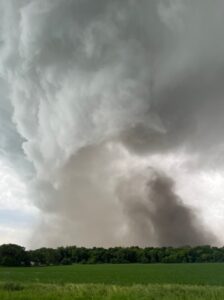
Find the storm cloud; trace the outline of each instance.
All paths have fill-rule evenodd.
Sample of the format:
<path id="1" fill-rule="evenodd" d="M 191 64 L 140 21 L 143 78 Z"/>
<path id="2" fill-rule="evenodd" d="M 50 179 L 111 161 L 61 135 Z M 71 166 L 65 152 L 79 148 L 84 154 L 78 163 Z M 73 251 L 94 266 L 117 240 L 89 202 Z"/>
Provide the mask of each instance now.
<path id="1" fill-rule="evenodd" d="M 109 246 L 114 245 L 154 245 L 219 244 L 223 242 L 217 230 L 223 223 L 220 213 L 224 210 L 223 195 L 220 191 L 223 171 L 223 143 L 222 138 L 224 105 L 223 98 L 224 52 L 223 19 L 224 5 L 222 0 L 168 0 L 117 0 L 113 1 L 97 0 L 2 0 L 0 33 L 1 115 L 2 136 L 0 141 L 2 157 L 10 161 L 25 180 L 31 201 L 41 212 L 41 220 L 31 239 L 34 246 L 68 244 Z M 214 216 L 209 215 L 209 204 Z"/>

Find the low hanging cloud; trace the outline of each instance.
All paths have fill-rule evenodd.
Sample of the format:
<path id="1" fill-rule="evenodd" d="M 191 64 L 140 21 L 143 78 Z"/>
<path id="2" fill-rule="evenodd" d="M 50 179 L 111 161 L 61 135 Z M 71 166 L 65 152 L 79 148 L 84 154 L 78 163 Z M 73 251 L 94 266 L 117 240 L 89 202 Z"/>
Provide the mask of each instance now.
<path id="1" fill-rule="evenodd" d="M 17 0 L 0 0 L 1 16 L 0 72 L 2 80 L 4 99 L 1 108 L 8 108 L 9 115 L 3 129 L 4 143 L 1 148 L 10 148 L 17 154 L 8 156 L 18 170 L 23 165 L 31 202 L 42 211 L 42 218 L 32 240 L 33 247 L 42 244 L 57 245 L 61 244 L 98 245 L 108 246 L 121 244 L 158 245 L 170 245 L 220 243 L 205 227 L 206 216 L 204 199 L 191 199 L 180 178 L 201 178 L 201 171 L 210 174 L 213 169 L 219 174 L 224 170 L 221 161 L 223 149 L 222 137 L 223 119 L 223 86 L 222 82 L 224 66 L 223 17 L 224 6 L 221 0 L 208 1 L 152 0 L 117 0 L 113 1 L 97 0 Z M 178 167 L 175 160 L 170 164 L 165 157 L 179 157 L 184 163 Z M 214 228 L 221 224 L 218 217 L 214 216 Z M 160 156 L 163 163 L 154 160 L 155 155 Z M 178 176 L 174 177 L 172 169 L 178 170 Z M 207 188 L 205 183 L 198 195 Z M 154 171 L 148 175 L 148 166 Z M 29 168 L 26 159 L 31 163 Z M 132 189 L 135 189 L 133 200 Z"/>

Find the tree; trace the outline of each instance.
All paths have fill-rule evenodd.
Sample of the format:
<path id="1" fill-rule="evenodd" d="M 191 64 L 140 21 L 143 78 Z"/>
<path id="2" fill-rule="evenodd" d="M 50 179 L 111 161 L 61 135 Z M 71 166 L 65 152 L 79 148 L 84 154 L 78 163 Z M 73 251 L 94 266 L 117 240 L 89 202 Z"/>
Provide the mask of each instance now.
<path id="1" fill-rule="evenodd" d="M 15 244 L 5 244 L 0 246 L 0 265 L 5 266 L 29 266 L 30 264 L 30 260 L 28 254 L 25 250 L 25 248 Z"/>

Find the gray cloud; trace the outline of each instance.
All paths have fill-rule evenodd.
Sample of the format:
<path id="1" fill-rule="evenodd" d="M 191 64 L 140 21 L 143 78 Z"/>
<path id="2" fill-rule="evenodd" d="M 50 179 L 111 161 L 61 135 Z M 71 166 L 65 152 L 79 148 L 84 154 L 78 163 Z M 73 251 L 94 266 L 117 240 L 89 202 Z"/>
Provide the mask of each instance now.
<path id="1" fill-rule="evenodd" d="M 27 158 L 35 169 L 28 172 L 33 180 L 27 182 L 32 200 L 42 211 L 43 220 L 37 231 L 41 232 L 41 238 L 36 232 L 36 246 L 42 241 L 46 244 L 75 243 L 84 245 L 149 244 L 170 244 L 175 245 L 213 242 L 212 234 L 204 237 L 205 229 L 200 223 L 200 217 L 195 218 L 193 213 L 184 202 L 188 195 L 182 195 L 182 203 L 172 186 L 172 179 L 178 185 L 178 178 L 172 178 L 172 174 L 161 173 L 161 166 L 153 166 L 156 179 L 148 184 L 139 181 L 144 193 L 135 191 L 135 200 L 130 195 L 125 178 L 129 178 L 136 189 L 135 174 L 132 178 L 133 165 L 122 169 L 123 164 L 128 164 L 127 157 L 118 150 L 123 147 L 135 160 L 145 158 L 149 160 L 154 154 L 177 156 L 181 149 L 188 156 L 197 156 L 197 160 L 187 166 L 189 172 L 214 169 L 222 172 L 221 158 L 223 151 L 222 135 L 223 121 L 223 77 L 224 63 L 223 14 L 224 6 L 221 0 L 208 1 L 152 0 L 117 0 L 113 1 L 73 0 L 11 0 L 7 1 L 1 0 L 0 4 L 2 17 L 0 26 L 1 34 L 0 74 L 4 83 L 1 90 L 4 95 L 1 99 L 2 153 L 10 152 L 9 159 L 28 170 Z M 137 167 L 138 172 L 142 172 L 141 178 L 147 178 L 147 170 Z M 185 221 L 181 232 L 176 228 L 181 218 Z"/>

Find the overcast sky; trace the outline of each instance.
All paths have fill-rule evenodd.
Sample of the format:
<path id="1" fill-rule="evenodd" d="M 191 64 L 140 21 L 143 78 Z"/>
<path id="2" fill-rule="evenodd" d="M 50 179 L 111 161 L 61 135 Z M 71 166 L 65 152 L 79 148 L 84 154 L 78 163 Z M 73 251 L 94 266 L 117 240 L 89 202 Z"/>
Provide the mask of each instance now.
<path id="1" fill-rule="evenodd" d="M 0 232 L 0 243 L 14 242 L 29 247 L 52 246 L 74 244 L 87 246 L 146 245 L 170 246 L 205 244 L 223 245 L 224 209 L 224 152 L 223 132 L 224 124 L 224 2 L 219 0 L 14 0 L 0 0 Z"/>

